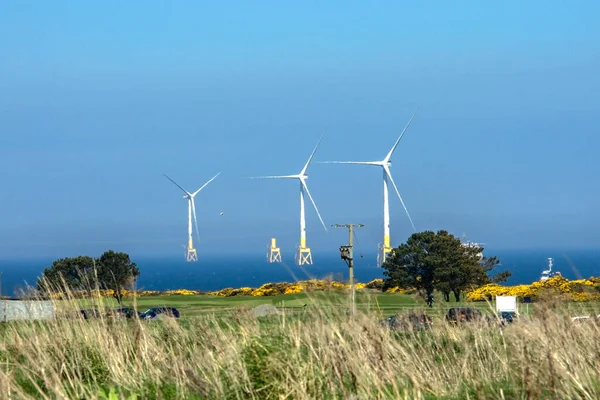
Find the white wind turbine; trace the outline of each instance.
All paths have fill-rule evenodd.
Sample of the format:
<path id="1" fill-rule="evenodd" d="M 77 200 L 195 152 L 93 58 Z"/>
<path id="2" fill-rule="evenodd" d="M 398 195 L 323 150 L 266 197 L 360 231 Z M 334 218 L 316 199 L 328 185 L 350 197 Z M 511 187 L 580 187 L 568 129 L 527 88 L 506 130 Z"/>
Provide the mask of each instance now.
<path id="1" fill-rule="evenodd" d="M 312 160 L 322 140 L 323 136 L 322 135 L 306 163 L 299 174 L 280 176 L 264 176 L 254 177 L 251 179 L 298 179 L 300 184 L 300 242 L 296 256 L 296 261 L 298 265 L 312 265 L 313 262 L 310 248 L 306 247 L 306 233 L 305 210 L 305 194 L 308 196 L 314 208 L 325 231 L 328 231 L 314 200 L 311 195 L 306 182 L 308 176 L 306 172 L 308 167 Z"/>
<path id="2" fill-rule="evenodd" d="M 196 191 L 192 193 L 189 192 L 168 176 L 165 173 L 164 176 L 168 179 L 185 193 L 184 198 L 188 200 L 188 242 L 186 258 L 186 262 L 194 262 L 198 261 L 197 252 L 195 248 L 194 248 L 192 236 L 193 235 L 192 222 L 192 216 L 194 221 L 198 242 L 199 240 L 199 235 L 195 204 L 195 196 L 207 186 L 211 182 L 221 174 L 219 172 Z"/>
<path id="3" fill-rule="evenodd" d="M 384 225 L 383 245 L 380 244 L 377 260 L 379 266 L 381 266 L 391 251 L 392 249 L 390 239 L 390 224 L 388 190 L 388 184 L 391 183 L 402 205 L 411 224 L 413 231 L 416 231 L 415 227 L 405 204 L 393 179 L 390 170 L 391 164 L 390 160 L 400 141 L 418 112 L 420 107 L 419 107 L 410 119 L 400 135 L 391 149 L 387 154 L 383 160 L 379 161 L 362 162 L 358 161 L 327 161 L 318 163 L 339 164 L 351 164 L 366 165 L 382 167 L 383 171 L 383 201 Z"/>

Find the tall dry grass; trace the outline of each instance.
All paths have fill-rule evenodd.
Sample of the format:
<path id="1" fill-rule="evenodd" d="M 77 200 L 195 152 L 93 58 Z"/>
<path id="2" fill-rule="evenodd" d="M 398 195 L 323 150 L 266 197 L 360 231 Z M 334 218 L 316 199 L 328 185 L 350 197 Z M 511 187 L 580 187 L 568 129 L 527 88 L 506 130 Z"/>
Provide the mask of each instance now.
<path id="1" fill-rule="evenodd" d="M 316 306 L 301 316 L 277 316 L 259 320 L 251 312 L 242 310 L 228 317 L 210 316 L 178 321 L 169 319 L 158 321 L 62 318 L 47 322 L 21 322 L 1 325 L 0 360 L 0 399 L 93 399 L 113 389 L 123 398 L 133 394 L 145 399 L 195 398 L 224 399 L 405 399 L 512 399 L 554 398 L 559 399 L 600 399 L 600 328 L 592 324 L 574 325 L 551 307 L 540 307 L 536 318 L 499 329 L 496 325 L 476 324 L 454 327 L 436 319 L 433 330 L 425 332 L 390 332 L 379 324 L 377 315 L 359 313 L 353 317 Z"/>

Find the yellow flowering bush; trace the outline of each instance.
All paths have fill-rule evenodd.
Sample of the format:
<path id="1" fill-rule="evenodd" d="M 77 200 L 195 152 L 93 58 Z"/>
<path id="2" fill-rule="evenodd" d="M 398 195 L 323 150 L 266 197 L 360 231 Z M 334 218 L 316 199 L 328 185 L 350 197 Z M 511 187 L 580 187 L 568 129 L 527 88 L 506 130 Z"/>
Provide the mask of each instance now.
<path id="1" fill-rule="evenodd" d="M 534 282 L 528 285 L 502 286 L 498 284 L 488 284 L 467 292 L 465 297 L 469 301 L 480 301 L 491 300 L 496 296 L 504 295 L 535 298 L 543 296 L 548 293 L 565 295 L 572 301 L 580 302 L 596 300 L 600 300 L 600 277 L 592 277 L 588 279 L 570 280 L 558 275 L 545 281 Z M 238 296 L 253 296 L 257 297 L 299 293 L 315 291 L 344 291 L 350 289 L 349 284 L 328 279 L 311 279 L 292 283 L 284 282 L 264 284 L 258 288 L 245 287 L 237 288 L 225 288 L 217 291 L 207 292 L 203 294 L 223 297 Z M 124 289 L 122 293 L 125 298 L 151 296 L 171 296 L 176 295 L 187 296 L 202 295 L 201 291 L 185 289 L 178 289 L 161 292 L 152 290 L 133 291 Z M 73 291 L 66 293 L 53 293 L 49 295 L 52 299 L 81 298 L 113 298 L 114 290 Z M 357 290 L 369 289 L 374 290 L 383 290 L 384 280 L 379 278 L 366 283 L 357 282 L 355 286 Z M 387 293 L 409 294 L 414 293 L 416 289 L 405 289 L 397 287 L 393 287 L 386 290 Z"/>
<path id="2" fill-rule="evenodd" d="M 209 295 L 226 297 L 240 295 L 248 295 L 257 297 L 278 295 L 283 294 L 293 294 L 316 291 L 328 291 L 326 290 L 341 291 L 347 290 L 350 288 L 349 284 L 330 280 L 311 279 L 292 283 L 285 282 L 275 283 L 267 283 L 258 288 L 254 288 L 246 287 L 237 289 L 231 288 L 227 288 L 217 291 L 205 293 Z M 356 283 L 354 287 L 358 290 L 373 287 L 373 281 L 368 284 L 362 283 Z M 383 279 L 380 283 L 383 284 Z M 379 282 L 374 283 L 379 285 Z"/>
<path id="3" fill-rule="evenodd" d="M 197 295 L 201 293 L 199 291 L 184 289 L 176 289 L 178 290 L 174 290 L 163 292 L 160 294 L 164 296 L 181 295 L 186 296 L 193 295 Z"/>
<path id="4" fill-rule="evenodd" d="M 292 284 L 285 289 L 284 294 L 295 294 L 303 292 L 303 287 L 300 285 L 296 284 Z"/>
<path id="5" fill-rule="evenodd" d="M 588 279 L 569 280 L 561 276 L 557 276 L 544 281 L 534 282 L 528 285 L 502 286 L 498 284 L 488 284 L 467 292 L 466 297 L 467 301 L 480 301 L 491 300 L 496 296 L 506 295 L 511 296 L 536 298 L 548 294 L 559 294 L 567 296 L 571 301 L 581 302 L 595 300 L 600 300 L 600 277 L 592 277 Z M 328 279 L 311 279 L 292 283 L 284 282 L 265 284 L 258 288 L 245 287 L 239 288 L 226 288 L 216 291 L 208 292 L 204 294 L 225 297 L 236 296 L 271 296 L 283 294 L 294 294 L 315 291 L 344 291 L 350 288 L 349 284 Z M 162 292 L 150 290 L 137 291 L 123 290 L 122 293 L 125 298 L 151 296 L 171 296 L 175 295 L 190 296 L 203 294 L 199 290 L 177 289 Z M 91 296 L 97 298 L 113 298 L 114 290 L 103 290 L 73 291 L 66 293 L 51 293 L 50 297 L 57 300 L 69 298 L 87 298 Z M 369 289 L 374 290 L 383 290 L 384 279 L 379 278 L 366 283 L 357 282 L 355 286 L 357 290 Z M 386 290 L 387 293 L 409 294 L 414 293 L 416 289 L 405 289 L 397 287 L 393 287 Z"/>
<path id="6" fill-rule="evenodd" d="M 391 288 L 390 288 L 385 291 L 387 293 L 388 293 L 407 294 L 413 291 L 411 290 L 413 289 L 406 289 L 396 286 Z"/>
<path id="7" fill-rule="evenodd" d="M 256 289 L 255 289 L 251 292 L 251 296 L 259 297 L 268 296 L 272 296 L 277 294 L 275 290 L 275 289 L 268 287 L 261 287 Z"/>
<path id="8" fill-rule="evenodd" d="M 500 296 L 504 295 L 521 297 L 539 297 L 546 293 L 567 295 L 571 301 L 587 301 L 600 299 L 600 278 L 595 278 L 575 280 L 570 281 L 562 276 L 557 276 L 546 280 L 535 282 L 529 285 L 503 286 L 496 284 L 488 284 L 471 291 L 467 293 L 466 298 L 469 301 L 480 301 L 491 300 L 496 296 Z"/>
<path id="9" fill-rule="evenodd" d="M 234 289 L 231 295 L 235 296 L 236 295 L 251 295 L 253 288 L 247 287 L 241 287 L 243 288 Z"/>
<path id="10" fill-rule="evenodd" d="M 334 290 L 343 290 L 347 289 L 348 286 L 345 284 L 340 282 L 334 281 L 332 281 L 331 284 L 331 289 Z"/>
<path id="11" fill-rule="evenodd" d="M 383 290 L 384 280 L 380 278 L 379 278 L 378 278 L 371 281 L 366 284 L 366 288 L 371 289 Z"/>
<path id="12" fill-rule="evenodd" d="M 231 296 L 233 291 L 233 288 L 226 288 L 218 291 L 208 292 L 209 295 L 226 297 L 229 296 Z"/>
<path id="13" fill-rule="evenodd" d="M 141 291 L 137 292 L 137 295 L 141 297 L 148 296 L 157 296 L 161 294 L 162 293 L 158 291 L 144 290 L 145 291 Z"/>

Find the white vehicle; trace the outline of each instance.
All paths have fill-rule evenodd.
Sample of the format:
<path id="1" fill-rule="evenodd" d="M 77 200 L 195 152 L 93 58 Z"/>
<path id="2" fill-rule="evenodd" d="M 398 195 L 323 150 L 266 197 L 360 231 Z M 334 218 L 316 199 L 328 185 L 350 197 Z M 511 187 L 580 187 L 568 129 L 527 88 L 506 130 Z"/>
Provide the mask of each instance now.
<path id="1" fill-rule="evenodd" d="M 581 323 L 585 322 L 590 319 L 590 316 L 575 316 L 577 317 L 572 317 L 571 320 L 574 323 Z"/>

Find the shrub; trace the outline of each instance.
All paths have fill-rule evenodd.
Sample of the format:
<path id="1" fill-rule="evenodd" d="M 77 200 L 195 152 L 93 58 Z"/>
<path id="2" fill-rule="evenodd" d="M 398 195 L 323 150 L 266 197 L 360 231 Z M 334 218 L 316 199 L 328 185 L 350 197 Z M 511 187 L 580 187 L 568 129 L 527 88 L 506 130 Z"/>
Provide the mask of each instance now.
<path id="1" fill-rule="evenodd" d="M 585 301 L 600 300 L 600 294 L 597 289 L 600 288 L 600 280 L 597 278 L 584 279 L 571 281 L 561 276 L 557 276 L 544 281 L 535 282 L 529 285 L 503 286 L 496 284 L 488 284 L 468 292 L 466 296 L 467 301 L 480 301 L 491 300 L 496 296 L 510 296 L 538 298 L 543 294 L 565 295 L 572 301 L 580 302 Z"/>

